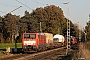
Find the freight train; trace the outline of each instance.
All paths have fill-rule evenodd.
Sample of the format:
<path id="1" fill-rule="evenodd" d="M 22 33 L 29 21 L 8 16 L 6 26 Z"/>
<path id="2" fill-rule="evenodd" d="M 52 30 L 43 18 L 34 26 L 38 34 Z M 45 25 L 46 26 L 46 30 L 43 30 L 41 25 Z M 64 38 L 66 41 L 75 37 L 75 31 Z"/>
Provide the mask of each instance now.
<path id="1" fill-rule="evenodd" d="M 33 32 L 29 32 L 27 33 L 26 31 L 24 34 L 23 32 L 22 39 L 22 46 L 23 52 L 28 52 L 37 51 L 41 51 L 49 49 L 51 49 L 64 46 L 67 44 L 65 42 L 66 40 L 63 35 L 59 35 L 57 34 L 53 36 L 53 34 L 49 33 L 41 33 Z M 71 40 L 73 44 L 78 43 L 76 42 L 74 43 L 75 40 L 73 39 Z"/>

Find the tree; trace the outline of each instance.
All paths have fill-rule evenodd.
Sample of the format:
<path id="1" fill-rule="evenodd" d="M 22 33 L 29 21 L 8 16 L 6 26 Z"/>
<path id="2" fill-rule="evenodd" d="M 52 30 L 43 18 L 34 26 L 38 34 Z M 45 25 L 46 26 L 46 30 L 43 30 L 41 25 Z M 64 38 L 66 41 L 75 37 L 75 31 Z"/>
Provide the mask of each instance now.
<path id="1" fill-rule="evenodd" d="M 86 28 L 85 26 L 85 31 L 87 39 L 88 40 L 90 40 L 90 21 L 88 21 L 87 24 Z"/>
<path id="2" fill-rule="evenodd" d="M 0 15 L 0 33 L 4 32 L 3 31 L 3 19 Z"/>
<path id="3" fill-rule="evenodd" d="M 38 24 L 40 21 L 42 24 L 41 28 L 42 26 L 42 31 L 45 32 L 54 33 L 52 34 L 57 34 L 58 32 L 58 28 L 63 26 L 59 25 L 62 24 L 66 23 L 64 21 L 64 17 L 62 9 L 54 5 L 49 5 L 51 6 L 47 6 L 43 8 L 38 8 L 31 13 L 32 16 L 38 20 Z M 63 21 L 63 22 L 62 23 L 62 21 Z M 63 29 L 62 28 L 62 30 L 63 30 Z"/>
<path id="4" fill-rule="evenodd" d="M 22 28 L 25 28 L 21 30 L 24 30 L 21 32 L 30 31 L 39 31 L 39 24 L 35 18 L 28 13 L 30 12 L 25 11 L 25 16 L 21 17 L 21 20 L 20 21 L 22 25 L 21 24 Z M 23 26 L 23 24 L 24 24 L 24 25 Z"/>
<path id="5" fill-rule="evenodd" d="M 0 15 L 0 42 L 3 43 L 4 43 L 3 34 L 3 19 Z"/>
<path id="6" fill-rule="evenodd" d="M 6 39 L 7 37 L 10 41 L 7 41 L 10 42 L 11 41 L 13 44 L 15 37 L 15 35 L 17 31 L 17 24 L 19 20 L 19 16 L 13 15 L 10 13 L 8 14 L 4 17 L 4 34 Z"/>

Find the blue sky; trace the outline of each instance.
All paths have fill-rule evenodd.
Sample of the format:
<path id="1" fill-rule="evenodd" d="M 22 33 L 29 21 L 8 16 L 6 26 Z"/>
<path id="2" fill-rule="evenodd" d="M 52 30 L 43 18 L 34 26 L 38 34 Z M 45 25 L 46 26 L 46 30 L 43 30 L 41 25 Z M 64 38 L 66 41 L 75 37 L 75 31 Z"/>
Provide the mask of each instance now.
<path id="1" fill-rule="evenodd" d="M 67 5 L 66 5 L 62 3 L 69 2 L 70 2 L 70 20 L 74 23 L 80 22 L 79 23 L 79 24 L 82 28 L 86 26 L 86 22 L 88 22 L 89 21 L 90 7 L 89 8 L 90 4 L 90 0 L 18 0 L 18 1 L 22 2 L 20 3 L 15 0 L 1 0 L 0 3 L 0 15 L 3 16 L 7 14 L 9 12 L 15 9 L 20 6 L 23 6 L 17 10 L 11 13 L 14 14 L 18 15 L 23 16 L 25 11 L 26 10 L 30 12 L 32 12 L 32 9 L 35 9 L 39 7 L 44 7 L 48 5 L 46 4 L 51 5 L 55 5 L 60 7 L 60 9 L 61 7 L 64 13 L 64 16 L 67 17 Z M 25 7 L 24 5 L 20 4 L 22 3 L 26 5 Z M 26 7 L 27 5 L 29 7 Z"/>

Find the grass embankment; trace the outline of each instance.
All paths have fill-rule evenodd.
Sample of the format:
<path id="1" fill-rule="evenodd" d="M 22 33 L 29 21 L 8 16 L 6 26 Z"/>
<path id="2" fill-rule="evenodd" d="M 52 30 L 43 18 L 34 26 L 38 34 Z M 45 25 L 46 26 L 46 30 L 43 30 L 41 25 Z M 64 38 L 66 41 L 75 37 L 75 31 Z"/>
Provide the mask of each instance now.
<path id="1" fill-rule="evenodd" d="M 7 48 L 5 47 L 15 48 L 15 43 L 0 43 L 0 48 Z M 22 47 L 22 43 L 16 43 L 17 47 L 17 48 L 21 48 Z"/>
<path id="2" fill-rule="evenodd" d="M 77 50 L 74 54 L 73 59 L 78 60 L 78 58 L 85 58 L 86 60 L 90 60 L 90 41 L 85 41 L 87 42 L 83 42 L 80 46 L 80 48 L 79 46 L 80 50 Z"/>

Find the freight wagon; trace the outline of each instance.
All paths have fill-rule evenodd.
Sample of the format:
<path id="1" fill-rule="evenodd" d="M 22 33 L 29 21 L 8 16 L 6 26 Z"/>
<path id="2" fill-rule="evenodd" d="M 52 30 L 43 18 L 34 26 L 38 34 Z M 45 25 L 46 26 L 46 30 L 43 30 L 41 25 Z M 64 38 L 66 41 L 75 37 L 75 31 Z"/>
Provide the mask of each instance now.
<path id="1" fill-rule="evenodd" d="M 65 45 L 65 39 L 63 35 L 56 34 L 55 36 L 54 34 L 53 41 L 54 45 L 60 47 Z"/>
<path id="2" fill-rule="evenodd" d="M 50 48 L 48 49 L 53 48 L 54 48 L 53 39 L 53 34 L 51 33 L 44 33 L 46 37 L 46 43 L 47 49 Z"/>

